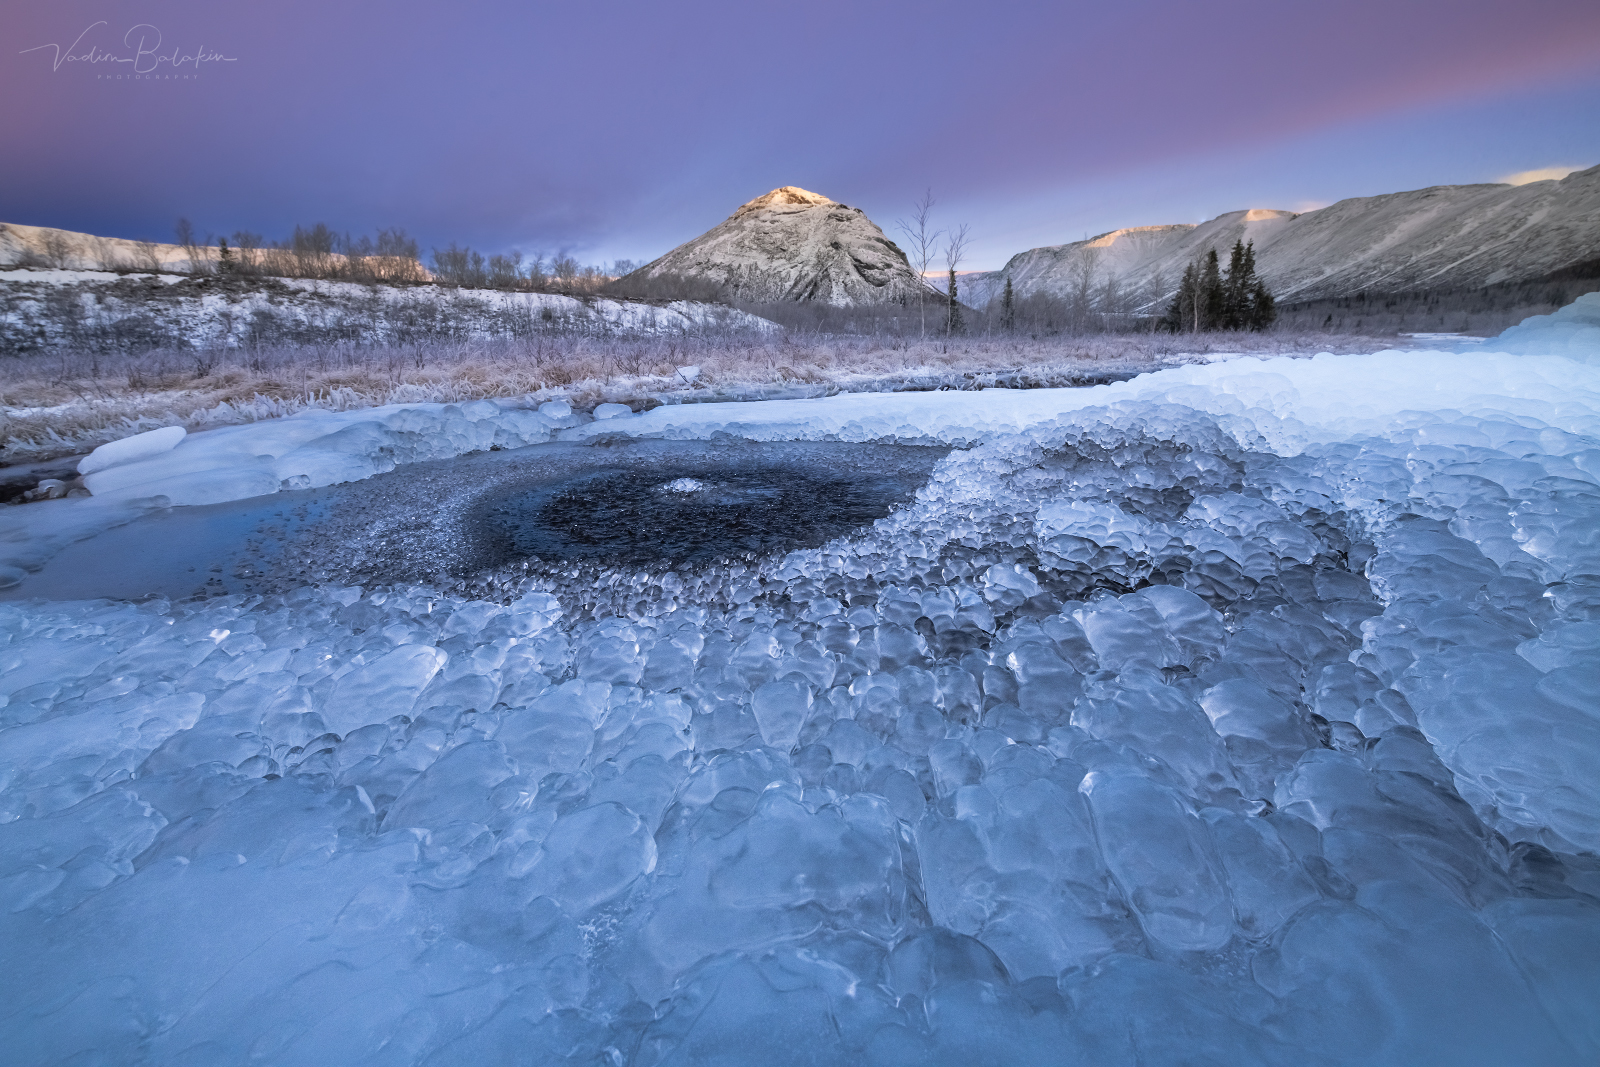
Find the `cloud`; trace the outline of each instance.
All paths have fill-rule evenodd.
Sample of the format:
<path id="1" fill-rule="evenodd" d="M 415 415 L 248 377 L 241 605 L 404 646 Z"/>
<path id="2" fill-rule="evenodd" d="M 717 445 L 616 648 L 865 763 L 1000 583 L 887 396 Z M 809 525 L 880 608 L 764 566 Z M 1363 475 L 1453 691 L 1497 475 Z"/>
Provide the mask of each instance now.
<path id="1" fill-rule="evenodd" d="M 1568 175 L 1584 168 L 1559 166 L 1535 169 L 1514 173 L 1498 179 L 1499 183 L 1517 186 L 1545 180 L 1560 180 Z"/>

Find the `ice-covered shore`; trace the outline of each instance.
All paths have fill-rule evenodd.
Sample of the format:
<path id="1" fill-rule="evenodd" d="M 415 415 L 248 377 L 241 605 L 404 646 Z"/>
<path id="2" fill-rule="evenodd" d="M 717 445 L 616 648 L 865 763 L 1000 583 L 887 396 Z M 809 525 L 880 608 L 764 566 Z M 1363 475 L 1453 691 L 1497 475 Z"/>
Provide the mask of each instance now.
<path id="1" fill-rule="evenodd" d="M 1600 1047 L 1600 295 L 1464 353 L 1403 353 L 1190 366 L 1090 390 L 929 394 L 669 408 L 582 425 L 508 405 L 421 405 L 212 431 L 88 475 L 95 497 L 7 508 L 7 563 L 23 571 L 53 544 L 135 516 L 142 500 L 194 503 L 359 478 L 413 459 L 595 434 L 958 443 L 913 504 L 857 535 L 811 550 L 694 573 L 613 570 L 581 592 L 546 577 L 508 603 L 457 600 L 427 589 L 308 588 L 284 597 L 0 606 L 0 977 L 6 1045 L 26 1063 L 603 1063 L 1586 1064 Z"/>

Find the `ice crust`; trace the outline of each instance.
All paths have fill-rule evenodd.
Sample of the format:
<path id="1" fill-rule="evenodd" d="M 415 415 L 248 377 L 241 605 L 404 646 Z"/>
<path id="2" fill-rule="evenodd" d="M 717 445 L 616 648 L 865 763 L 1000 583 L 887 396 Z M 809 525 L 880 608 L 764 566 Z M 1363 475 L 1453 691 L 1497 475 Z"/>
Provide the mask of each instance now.
<path id="1" fill-rule="evenodd" d="M 424 588 L 309 587 L 284 597 L 0 605 L 0 1013 L 15 1062 L 362 1064 L 1588 1064 L 1600 1050 L 1600 372 L 1559 320 L 1481 347 L 1531 347 L 1546 328 L 1564 355 L 1408 353 L 1209 365 L 1071 393 L 928 394 L 669 409 L 606 421 L 604 433 L 959 442 L 915 502 L 858 535 L 812 550 L 681 573 L 621 570 L 505 587 L 503 600 L 457 600 Z M 473 408 L 309 428 L 300 443 L 350 433 L 337 447 L 253 451 L 266 437 L 196 435 L 148 465 L 174 487 L 251 470 L 328 479 L 513 433 L 549 437 L 559 416 Z"/>
<path id="2" fill-rule="evenodd" d="M 410 462 L 451 457 L 496 448 L 517 448 L 551 440 L 559 431 L 589 420 L 573 414 L 567 401 L 549 401 L 535 411 L 519 400 L 483 400 L 460 404 L 405 404 L 343 412 L 307 411 L 281 419 L 223 428 L 186 436 L 181 428 L 164 428 L 103 445 L 80 463 L 91 498 L 47 501 L 36 506 L 0 510 L 0 588 L 16 584 L 69 544 L 131 520 L 154 507 L 211 504 L 360 480 Z"/>

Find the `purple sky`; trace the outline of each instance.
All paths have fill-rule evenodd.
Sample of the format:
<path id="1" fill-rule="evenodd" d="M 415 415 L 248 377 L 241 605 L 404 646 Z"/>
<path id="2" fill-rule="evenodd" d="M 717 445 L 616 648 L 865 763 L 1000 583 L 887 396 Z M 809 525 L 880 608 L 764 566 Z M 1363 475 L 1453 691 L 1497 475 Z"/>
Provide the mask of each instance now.
<path id="1" fill-rule="evenodd" d="M 168 241 L 178 214 L 213 234 L 249 228 L 277 239 L 300 221 L 356 232 L 403 225 L 426 247 L 461 240 L 488 251 L 569 249 L 584 260 L 648 259 L 720 222 L 742 201 L 789 183 L 862 207 L 888 231 L 926 186 L 939 201 L 936 222 L 973 225 L 972 268 L 998 267 L 1012 253 L 1126 225 L 1198 220 L 1244 206 L 1295 208 L 1433 184 L 1492 181 L 1517 170 L 1600 163 L 1600 4 L 1590 0 L 1354 0 L 1341 4 L 1223 2 L 812 4 L 803 5 L 492 2 L 353 4 L 19 0 L 0 9 L 1 220 Z M 85 56 L 133 57 L 144 35 L 142 64 L 209 53 L 228 57 L 132 79 L 133 62 L 87 62 Z"/>

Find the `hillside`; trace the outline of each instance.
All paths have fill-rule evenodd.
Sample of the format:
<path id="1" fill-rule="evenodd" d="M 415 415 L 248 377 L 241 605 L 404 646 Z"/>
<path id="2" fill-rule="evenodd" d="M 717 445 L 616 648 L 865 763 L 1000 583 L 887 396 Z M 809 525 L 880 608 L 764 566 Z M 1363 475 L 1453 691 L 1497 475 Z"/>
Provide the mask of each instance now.
<path id="1" fill-rule="evenodd" d="M 914 302 L 928 291 L 907 262 L 905 254 L 860 210 L 793 186 L 783 186 L 744 204 L 722 223 L 616 282 L 614 291 L 631 296 L 716 296 L 748 303 L 813 301 L 835 306 Z"/>
<path id="2" fill-rule="evenodd" d="M 460 289 L 431 285 L 395 286 L 306 279 L 39 269 L 0 270 L 0 354 L 70 348 L 81 351 L 127 351 L 154 348 L 234 348 L 266 344 L 409 344 L 442 340 L 465 341 L 526 337 L 546 333 L 635 336 L 671 335 L 710 329 L 763 331 L 776 328 L 764 320 L 726 307 L 688 301 L 649 304 L 601 298 L 580 299 L 556 294 Z"/>
<path id="3" fill-rule="evenodd" d="M 208 244 L 192 246 L 109 237 L 53 228 L 0 222 L 0 267 L 27 267 L 92 271 L 209 272 L 217 270 L 221 249 Z M 255 260 L 271 256 L 279 266 L 300 267 L 291 272 L 308 276 L 347 275 L 348 257 L 334 252 L 299 253 L 276 249 L 234 250 L 234 256 L 248 256 Z M 433 280 L 429 271 L 413 258 L 368 255 L 360 258 L 361 276 L 374 280 L 411 283 Z"/>
<path id="4" fill-rule="evenodd" d="M 1199 225 L 1179 224 L 1120 229 L 1084 241 L 1032 249 L 1013 256 L 1003 269 L 962 280 L 974 303 L 998 294 L 1008 276 L 1018 297 L 1069 294 L 1089 270 L 1162 299 L 1174 290 L 1186 264 L 1213 247 L 1224 255 L 1235 240 L 1254 241 L 1259 271 L 1280 300 L 1306 301 L 1339 298 L 1363 291 L 1392 292 L 1466 288 L 1533 281 L 1600 258 L 1600 166 L 1561 178 L 1518 186 L 1496 184 L 1445 186 L 1346 200 L 1303 214 L 1271 209 L 1253 209 L 1226 213 Z"/>

